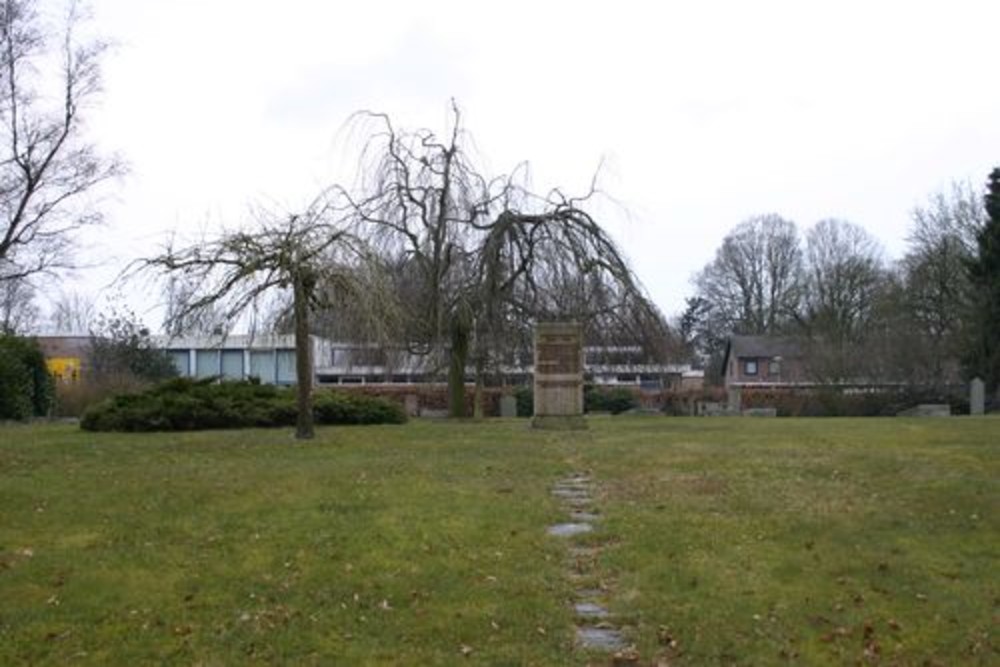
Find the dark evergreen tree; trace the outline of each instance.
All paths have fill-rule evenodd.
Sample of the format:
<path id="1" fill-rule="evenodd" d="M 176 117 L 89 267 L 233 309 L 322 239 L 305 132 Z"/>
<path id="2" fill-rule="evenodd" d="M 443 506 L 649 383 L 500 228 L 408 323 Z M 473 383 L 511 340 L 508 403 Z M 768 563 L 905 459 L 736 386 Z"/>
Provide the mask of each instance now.
<path id="1" fill-rule="evenodd" d="M 34 340 L 4 335 L 0 335 L 0 421 L 10 419 L 25 420 L 35 416 L 45 416 L 51 407 L 53 396 L 53 388 L 52 379 L 48 372 L 43 354 Z"/>
<path id="2" fill-rule="evenodd" d="M 1000 167 L 996 167 L 990 174 L 984 199 L 987 218 L 986 224 L 977 235 L 977 253 L 968 266 L 975 307 L 972 331 L 967 358 L 968 374 L 982 377 L 991 391 L 996 391 L 1000 382 Z"/>

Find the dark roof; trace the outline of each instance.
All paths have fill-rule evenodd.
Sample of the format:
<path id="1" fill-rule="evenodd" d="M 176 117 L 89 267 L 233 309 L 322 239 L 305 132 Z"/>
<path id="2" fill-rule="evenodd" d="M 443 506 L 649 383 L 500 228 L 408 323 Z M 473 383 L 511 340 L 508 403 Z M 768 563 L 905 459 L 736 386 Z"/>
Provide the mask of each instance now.
<path id="1" fill-rule="evenodd" d="M 746 357 L 802 357 L 802 347 L 800 339 L 786 336 L 773 336 L 761 335 L 753 336 L 735 335 L 730 338 L 728 346 L 729 354 L 737 358 Z"/>
<path id="2" fill-rule="evenodd" d="M 753 336 L 743 335 L 732 335 L 727 342 L 721 368 L 722 377 L 726 375 L 730 358 L 765 357 L 799 358 L 803 357 L 801 341 L 795 337 L 758 335 Z"/>

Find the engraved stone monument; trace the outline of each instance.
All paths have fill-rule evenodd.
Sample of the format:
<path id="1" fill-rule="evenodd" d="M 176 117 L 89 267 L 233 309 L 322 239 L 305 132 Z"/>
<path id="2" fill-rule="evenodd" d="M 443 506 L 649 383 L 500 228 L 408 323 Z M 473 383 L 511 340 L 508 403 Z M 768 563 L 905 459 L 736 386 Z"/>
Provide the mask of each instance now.
<path id="1" fill-rule="evenodd" d="M 537 323 L 535 335 L 534 372 L 534 418 L 532 424 L 535 428 L 574 429 L 586 429 L 586 423 L 583 417 L 583 340 L 581 324 L 573 322 Z"/>

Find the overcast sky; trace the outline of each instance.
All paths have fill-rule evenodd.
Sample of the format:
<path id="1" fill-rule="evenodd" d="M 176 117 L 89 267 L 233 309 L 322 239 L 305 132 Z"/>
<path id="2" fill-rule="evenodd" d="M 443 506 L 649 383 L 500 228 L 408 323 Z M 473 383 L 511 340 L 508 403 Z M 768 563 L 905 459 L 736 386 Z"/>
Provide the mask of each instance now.
<path id="1" fill-rule="evenodd" d="M 105 97 L 88 122 L 100 147 L 121 152 L 133 169 L 107 206 L 112 226 L 88 255 L 101 257 L 105 269 L 81 272 L 65 286 L 96 288 L 112 268 L 153 249 L 172 228 L 189 233 L 244 221 L 251 203 L 298 209 L 326 183 L 349 180 L 352 170 L 342 127 L 352 112 L 362 108 L 389 112 L 397 126 L 446 129 L 451 97 L 456 99 L 488 169 L 498 174 L 527 159 L 537 188 L 585 192 L 596 167 L 604 159 L 601 186 L 628 209 L 607 211 L 605 221 L 654 299 L 668 315 L 682 309 L 692 274 L 709 261 L 725 233 L 749 215 L 776 211 L 805 228 L 823 217 L 840 217 L 864 226 L 883 243 L 890 258 L 903 253 L 911 209 L 954 180 L 970 180 L 978 188 L 1000 160 L 1000 88 L 997 77 L 1000 1 L 884 2 L 735 1 L 667 2 L 495 2 L 247 0 L 92 0 L 95 27 L 118 45 L 105 60 Z"/>

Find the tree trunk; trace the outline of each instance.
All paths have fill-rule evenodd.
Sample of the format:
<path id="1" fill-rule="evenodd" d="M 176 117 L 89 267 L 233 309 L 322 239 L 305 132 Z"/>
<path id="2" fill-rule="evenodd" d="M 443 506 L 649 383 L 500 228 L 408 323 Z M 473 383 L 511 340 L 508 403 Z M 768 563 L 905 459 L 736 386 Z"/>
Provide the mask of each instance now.
<path id="1" fill-rule="evenodd" d="M 314 437 L 314 422 L 312 406 L 312 378 L 313 374 L 309 333 L 308 312 L 309 308 L 307 291 L 303 276 L 297 274 L 293 285 L 297 394 L 297 417 L 295 438 L 300 439 L 310 439 Z"/>
<path id="2" fill-rule="evenodd" d="M 470 326 L 461 316 L 457 316 L 451 327 L 451 345 L 448 384 L 449 408 L 449 416 L 455 418 L 463 418 L 467 416 L 466 408 L 464 379 L 469 350 Z"/>
<path id="3" fill-rule="evenodd" d="M 484 389 L 483 375 L 484 363 L 481 355 L 477 355 L 475 366 L 475 384 L 473 404 L 473 417 L 476 419 L 482 419 L 484 415 L 483 404 L 483 387 Z"/>

